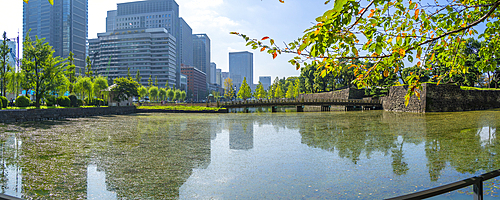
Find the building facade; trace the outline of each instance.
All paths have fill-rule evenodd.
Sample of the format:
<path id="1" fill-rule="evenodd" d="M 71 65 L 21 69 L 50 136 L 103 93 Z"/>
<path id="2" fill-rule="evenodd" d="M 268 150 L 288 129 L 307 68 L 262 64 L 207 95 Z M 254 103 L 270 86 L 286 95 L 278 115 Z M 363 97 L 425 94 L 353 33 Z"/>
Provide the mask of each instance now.
<path id="1" fill-rule="evenodd" d="M 226 89 L 224 83 L 227 78 L 230 78 L 230 76 L 229 72 L 221 72 L 221 78 L 222 86 L 225 90 Z"/>
<path id="2" fill-rule="evenodd" d="M 180 36 L 180 29 L 179 6 L 174 0 L 149 0 L 145 1 L 140 1 L 117 4 L 116 14 L 112 11 L 108 12 L 107 20 L 111 21 L 108 23 L 113 23 L 112 19 L 114 18 L 115 30 L 112 31 L 124 31 L 132 29 L 140 29 L 163 28 L 176 38 L 176 47 L 181 46 L 179 38 Z M 180 60 L 176 59 L 176 63 L 175 74 L 176 78 L 174 82 L 178 89 L 180 86 L 181 72 L 180 68 L 181 64 Z M 176 48 L 176 56 L 180 55 L 180 48 Z M 107 32 L 111 32 L 109 29 Z"/>
<path id="3" fill-rule="evenodd" d="M 259 76 L 259 82 L 261 82 L 263 86 L 264 89 L 267 90 L 268 90 L 269 86 L 271 86 L 271 76 Z"/>
<path id="4" fill-rule="evenodd" d="M 180 60 L 181 65 L 193 66 L 193 43 L 192 30 L 191 28 L 186 22 L 183 18 L 180 18 L 180 38 L 179 36 L 180 42 L 180 54 L 178 57 Z"/>
<path id="5" fill-rule="evenodd" d="M 89 53 L 97 55 L 94 61 L 94 65 L 98 74 L 105 76 L 111 79 L 119 77 L 126 77 L 129 69 L 131 75 L 135 80 L 137 71 L 139 71 L 141 78 L 140 84 L 144 85 L 148 85 L 148 80 L 151 75 L 153 81 L 157 80 L 160 87 L 165 87 L 167 80 L 171 88 L 176 84 L 176 39 L 164 28 L 149 28 L 151 29 L 117 30 L 113 32 L 99 33 L 98 38 L 89 40 Z"/>
<path id="6" fill-rule="evenodd" d="M 192 35 L 193 39 L 193 66 L 199 69 L 205 73 L 206 75 L 206 82 L 210 84 L 210 58 L 211 42 L 209 37 L 205 34 L 194 34 Z"/>
<path id="7" fill-rule="evenodd" d="M 192 101 L 196 101 L 198 102 L 205 99 L 207 95 L 207 91 L 206 74 L 197 68 L 193 66 L 182 66 L 181 71 L 181 73 L 187 76 L 187 99 Z"/>
<path id="8" fill-rule="evenodd" d="M 71 51 L 74 55 L 74 63 L 76 67 L 76 71 L 83 70 L 85 66 L 85 61 L 87 54 L 87 50 L 86 41 L 88 37 L 88 0 L 68 0 L 54 1 L 53 6 L 47 0 L 30 0 L 29 3 L 23 3 L 23 39 L 29 34 L 30 38 L 34 41 L 36 36 L 41 39 L 42 38 L 52 46 L 54 51 L 54 56 L 59 56 L 66 59 Z"/>
<path id="9" fill-rule="evenodd" d="M 247 83 L 252 89 L 253 87 L 253 53 L 246 51 L 242 51 L 244 52 L 230 52 L 229 55 L 229 69 L 230 77 L 232 80 L 234 85 L 235 85 L 238 91 L 243 81 L 244 77 L 246 77 Z"/>
<path id="10" fill-rule="evenodd" d="M 213 84 L 217 84 L 216 79 L 216 65 L 217 67 L 216 63 L 212 62 L 210 64 L 210 82 L 208 83 Z"/>
<path id="11" fill-rule="evenodd" d="M 221 76 L 222 72 L 221 69 L 216 69 L 216 84 L 220 86 L 221 88 L 223 84 Z"/>

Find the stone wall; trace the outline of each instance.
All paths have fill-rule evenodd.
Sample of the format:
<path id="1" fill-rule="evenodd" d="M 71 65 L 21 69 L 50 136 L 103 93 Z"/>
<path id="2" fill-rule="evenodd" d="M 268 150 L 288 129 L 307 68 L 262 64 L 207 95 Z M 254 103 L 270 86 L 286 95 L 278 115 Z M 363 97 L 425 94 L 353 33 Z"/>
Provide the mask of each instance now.
<path id="1" fill-rule="evenodd" d="M 306 100 L 323 99 L 323 100 L 332 99 L 361 99 L 366 96 L 363 89 L 346 88 L 348 89 L 339 90 L 330 92 L 319 93 L 307 94 L 299 94 L 298 100 L 302 100 L 302 99 Z"/>
<path id="2" fill-rule="evenodd" d="M 400 86 L 392 87 L 390 89 L 389 95 L 383 98 L 383 106 L 385 111 L 410 112 L 445 112 L 458 111 L 481 110 L 496 108 L 500 108 L 500 91 L 470 90 L 461 90 L 460 86 L 440 84 L 441 85 L 423 83 L 423 89 L 420 100 L 416 96 L 412 96 L 408 106 L 404 106 L 404 97 L 407 92 L 407 87 Z"/>
<path id="3" fill-rule="evenodd" d="M 38 121 L 51 120 L 70 118 L 74 118 L 94 116 L 109 115 L 131 114 L 136 112 L 136 106 L 124 106 L 120 107 L 107 107 L 85 108 L 78 108 L 56 109 L 34 109 L 12 110 L 0 110 L 0 123 L 13 122 Z"/>

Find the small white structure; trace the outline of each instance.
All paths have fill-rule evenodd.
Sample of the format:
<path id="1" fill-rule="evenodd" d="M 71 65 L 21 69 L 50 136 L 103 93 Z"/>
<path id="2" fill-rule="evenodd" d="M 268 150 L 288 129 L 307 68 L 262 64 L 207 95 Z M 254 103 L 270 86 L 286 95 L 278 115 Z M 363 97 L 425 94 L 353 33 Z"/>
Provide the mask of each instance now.
<path id="1" fill-rule="evenodd" d="M 127 100 L 119 101 L 119 102 L 115 100 L 114 101 L 114 97 L 118 95 L 114 92 L 110 90 L 113 90 L 111 89 L 117 86 L 118 85 L 114 84 L 102 91 L 108 92 L 108 106 L 132 106 L 133 104 L 133 97 L 128 97 L 128 99 Z"/>

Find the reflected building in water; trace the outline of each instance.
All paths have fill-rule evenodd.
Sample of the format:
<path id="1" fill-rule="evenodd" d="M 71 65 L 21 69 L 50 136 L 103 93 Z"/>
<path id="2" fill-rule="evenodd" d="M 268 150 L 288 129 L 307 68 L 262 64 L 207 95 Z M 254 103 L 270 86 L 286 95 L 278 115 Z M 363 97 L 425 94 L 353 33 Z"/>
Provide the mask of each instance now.
<path id="1" fill-rule="evenodd" d="M 233 123 L 229 125 L 229 145 L 230 149 L 239 150 L 249 150 L 253 148 L 253 144 L 254 140 L 253 135 L 253 124 L 252 122 L 242 123 Z"/>

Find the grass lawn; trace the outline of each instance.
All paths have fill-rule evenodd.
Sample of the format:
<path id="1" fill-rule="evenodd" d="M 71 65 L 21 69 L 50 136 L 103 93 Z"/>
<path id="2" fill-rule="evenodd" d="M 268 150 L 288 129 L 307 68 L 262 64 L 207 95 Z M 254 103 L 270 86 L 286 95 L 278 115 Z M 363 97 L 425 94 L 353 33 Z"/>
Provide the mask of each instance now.
<path id="1" fill-rule="evenodd" d="M 167 110 L 177 110 L 194 111 L 217 111 L 221 109 L 221 108 L 212 107 L 196 106 L 184 106 L 178 105 L 180 106 L 138 106 L 137 109 L 148 109 Z"/>
<path id="2" fill-rule="evenodd" d="M 3 110 L 10 110 L 27 109 L 59 109 L 72 108 L 76 108 L 76 107 L 72 107 L 52 106 L 40 106 L 40 108 L 38 108 L 34 106 L 29 106 L 31 107 L 11 107 L 3 108 Z M 98 106 L 80 106 L 82 107 L 77 107 L 79 108 L 93 108 Z M 108 107 L 106 106 L 99 106 L 102 107 Z"/>
<path id="3" fill-rule="evenodd" d="M 464 86 L 459 87 L 463 90 L 486 90 L 499 91 L 500 89 L 490 88 L 480 88 L 472 87 Z"/>

